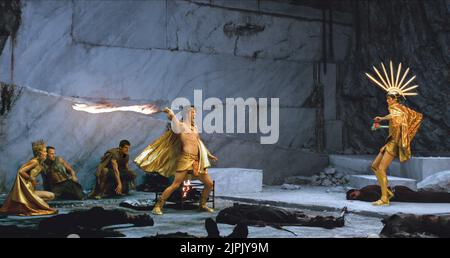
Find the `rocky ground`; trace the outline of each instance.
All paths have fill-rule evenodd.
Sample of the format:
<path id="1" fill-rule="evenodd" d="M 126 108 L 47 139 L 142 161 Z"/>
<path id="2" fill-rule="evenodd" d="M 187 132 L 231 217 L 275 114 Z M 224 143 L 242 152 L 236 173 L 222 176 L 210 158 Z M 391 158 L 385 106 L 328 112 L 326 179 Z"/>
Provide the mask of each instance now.
<path id="1" fill-rule="evenodd" d="M 204 220 L 210 217 L 214 219 L 219 210 L 232 205 L 232 201 L 216 198 L 216 212 L 212 214 L 204 213 L 200 213 L 195 210 L 178 210 L 173 207 L 166 207 L 164 216 L 152 216 L 155 222 L 154 226 L 148 227 L 129 227 L 132 225 L 121 225 L 107 227 L 116 230 L 131 238 L 137 238 L 162 234 L 180 232 L 185 232 L 199 236 L 205 236 L 206 232 L 204 228 Z M 377 235 L 380 231 L 382 227 L 381 219 L 377 218 L 353 214 L 348 214 L 346 218 L 346 226 L 342 228 L 338 228 L 330 230 L 321 228 L 295 227 L 284 227 L 287 229 L 296 233 L 296 236 L 289 232 L 267 227 L 249 227 L 249 238 L 261 238 L 272 237 L 279 238 L 302 237 L 315 237 L 319 238 L 330 237 L 371 237 Z M 119 207 L 119 203 L 127 199 L 136 199 L 141 200 L 154 198 L 153 193 L 135 192 L 131 196 L 118 198 L 100 200 L 74 201 L 57 201 L 51 202 L 51 205 L 58 208 L 60 213 L 67 213 L 74 210 L 87 209 L 96 206 L 101 206 L 106 209 L 118 208 L 134 214 L 143 214 L 148 213 L 143 211 L 136 211 L 129 209 Z M 22 227 L 34 227 L 45 217 L 24 217 L 10 216 L 0 220 L 0 225 L 16 225 Z M 227 235 L 232 232 L 233 226 L 222 224 L 218 225 L 222 235 Z M 340 212 L 327 212 L 313 211 L 302 209 L 305 212 L 309 214 L 333 215 L 337 216 Z M 3 200 L 7 196 L 1 195 L 0 200 Z"/>

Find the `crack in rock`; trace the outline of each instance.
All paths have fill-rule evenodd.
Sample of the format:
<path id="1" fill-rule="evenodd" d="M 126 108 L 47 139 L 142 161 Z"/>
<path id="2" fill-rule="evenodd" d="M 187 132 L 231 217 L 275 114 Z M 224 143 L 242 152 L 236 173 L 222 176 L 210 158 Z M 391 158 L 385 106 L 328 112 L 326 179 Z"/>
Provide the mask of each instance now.
<path id="1" fill-rule="evenodd" d="M 265 26 L 263 25 L 252 24 L 248 23 L 242 24 L 236 24 L 232 22 L 227 22 L 223 27 L 223 31 L 227 37 L 240 36 L 250 36 L 255 35 L 265 30 Z"/>

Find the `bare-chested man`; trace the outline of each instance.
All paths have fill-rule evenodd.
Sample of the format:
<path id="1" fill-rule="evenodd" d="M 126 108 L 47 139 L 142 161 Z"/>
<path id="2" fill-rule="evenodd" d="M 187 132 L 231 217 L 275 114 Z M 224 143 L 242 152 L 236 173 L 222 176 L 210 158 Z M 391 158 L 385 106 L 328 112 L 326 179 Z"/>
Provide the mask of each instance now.
<path id="1" fill-rule="evenodd" d="M 213 212 L 213 209 L 207 207 L 206 202 L 213 187 L 213 183 L 209 175 L 207 168 L 211 166 L 209 160 L 217 160 L 217 158 L 209 153 L 199 136 L 199 132 L 195 124 L 195 118 L 196 112 L 194 107 L 192 106 L 184 109 L 185 113 L 182 120 L 178 120 L 172 110 L 167 107 L 163 110 L 171 121 L 171 130 L 169 130 L 162 136 L 154 142 L 145 148 L 143 152 L 135 159 L 136 164 L 145 171 L 150 173 L 155 172 L 167 177 L 174 176 L 174 180 L 172 184 L 164 190 L 160 198 L 154 207 L 152 212 L 158 215 L 162 215 L 162 208 L 165 202 L 175 190 L 179 188 L 182 183 L 188 175 L 198 179 L 204 184 L 204 188 L 202 192 L 199 208 L 203 211 Z"/>

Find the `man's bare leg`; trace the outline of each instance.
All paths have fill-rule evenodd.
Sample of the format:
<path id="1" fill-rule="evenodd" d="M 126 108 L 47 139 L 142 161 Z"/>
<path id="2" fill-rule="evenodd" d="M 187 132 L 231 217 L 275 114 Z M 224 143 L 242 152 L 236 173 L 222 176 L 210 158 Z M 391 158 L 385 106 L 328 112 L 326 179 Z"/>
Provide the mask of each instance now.
<path id="1" fill-rule="evenodd" d="M 177 171 L 175 175 L 174 181 L 173 181 L 171 185 L 164 190 L 159 199 L 155 205 L 152 211 L 152 213 L 158 215 L 162 215 L 162 208 L 165 202 L 171 195 L 176 189 L 178 189 L 183 182 L 187 173 L 187 171 Z"/>
<path id="2" fill-rule="evenodd" d="M 386 151 L 385 151 L 383 155 L 383 157 L 378 167 L 377 172 L 378 173 L 380 178 L 379 182 L 382 196 L 381 196 L 380 200 L 377 201 L 372 204 L 377 205 L 389 205 L 389 195 L 387 175 L 387 169 L 391 163 L 394 158 L 395 157 Z"/>
<path id="3" fill-rule="evenodd" d="M 205 211 L 211 212 L 215 211 L 211 208 L 207 207 L 207 200 L 213 187 L 213 182 L 208 173 L 203 173 L 201 175 L 200 173 L 199 180 L 204 184 L 204 188 L 201 195 L 200 205 L 199 206 L 200 210 Z"/>

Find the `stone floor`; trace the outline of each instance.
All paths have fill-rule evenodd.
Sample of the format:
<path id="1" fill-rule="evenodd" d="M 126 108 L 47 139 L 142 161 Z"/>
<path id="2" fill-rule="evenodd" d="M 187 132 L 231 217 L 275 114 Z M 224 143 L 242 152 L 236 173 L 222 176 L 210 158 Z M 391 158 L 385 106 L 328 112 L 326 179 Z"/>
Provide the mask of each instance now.
<path id="1" fill-rule="evenodd" d="M 235 194 L 221 197 L 230 200 L 235 200 L 253 203 L 258 203 L 282 206 L 296 208 L 303 208 L 321 211 L 325 210 L 330 211 L 336 211 L 342 209 L 345 205 L 351 213 L 368 216 L 379 217 L 385 217 L 397 213 L 428 214 L 450 214 L 450 203 L 408 203 L 392 202 L 390 206 L 373 206 L 370 202 L 354 201 L 349 201 L 345 199 L 345 187 L 339 187 L 302 186 L 297 190 L 286 190 L 282 189 L 278 186 L 264 186 L 262 193 Z"/>
<path id="2" fill-rule="evenodd" d="M 179 210 L 172 208 L 166 208 L 164 216 L 153 216 L 156 225 L 149 227 L 128 227 L 131 225 L 118 225 L 109 227 L 121 232 L 127 236 L 133 238 L 161 234 L 178 232 L 187 232 L 194 235 L 205 236 L 206 232 L 204 228 L 204 220 L 209 217 L 215 218 L 219 210 L 232 205 L 234 201 L 216 198 L 216 212 L 212 214 L 204 213 L 200 213 L 195 210 Z M 383 227 L 380 218 L 366 216 L 357 214 L 348 214 L 345 227 L 329 230 L 321 228 L 297 227 L 284 227 L 287 229 L 296 233 L 296 236 L 289 232 L 267 227 L 249 227 L 249 238 L 261 238 L 272 237 L 279 238 L 302 237 L 328 238 L 329 237 L 365 237 L 377 235 Z M 51 202 L 51 206 L 58 208 L 60 213 L 65 213 L 79 209 L 88 209 L 94 206 L 102 206 L 105 208 L 118 208 L 118 204 L 125 199 L 154 199 L 153 193 L 134 192 L 131 196 L 101 200 L 73 201 L 57 201 Z M 10 216 L 0 220 L 0 225 L 16 225 L 26 227 L 33 227 L 44 217 L 28 217 Z M 332 215 L 338 215 L 338 211 L 314 211 L 306 209 L 297 209 L 311 214 Z M 222 235 L 226 235 L 232 232 L 233 226 L 222 224 L 218 225 Z M 119 208 L 135 214 L 146 213 L 123 208 Z M 0 202 L 4 199 L 6 195 L 0 195 Z"/>

